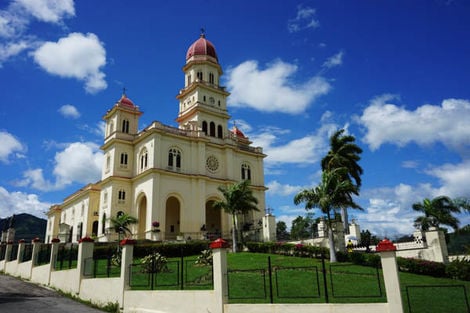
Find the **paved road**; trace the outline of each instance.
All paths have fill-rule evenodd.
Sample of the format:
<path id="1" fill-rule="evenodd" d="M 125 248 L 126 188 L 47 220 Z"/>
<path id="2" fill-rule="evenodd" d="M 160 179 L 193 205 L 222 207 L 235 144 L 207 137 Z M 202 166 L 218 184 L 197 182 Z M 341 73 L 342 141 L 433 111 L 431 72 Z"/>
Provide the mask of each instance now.
<path id="1" fill-rule="evenodd" d="M 91 308 L 87 306 L 60 295 L 54 291 L 10 276 L 0 275 L 0 313 L 62 313 L 66 312 L 81 313 L 102 313 L 103 311 Z"/>

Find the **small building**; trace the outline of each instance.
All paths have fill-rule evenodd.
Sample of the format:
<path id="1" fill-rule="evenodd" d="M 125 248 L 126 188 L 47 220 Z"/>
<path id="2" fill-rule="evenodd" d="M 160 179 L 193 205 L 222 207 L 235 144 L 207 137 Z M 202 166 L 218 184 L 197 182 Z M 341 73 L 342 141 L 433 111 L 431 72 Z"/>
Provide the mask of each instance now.
<path id="1" fill-rule="evenodd" d="M 90 184 L 65 199 L 63 203 L 51 207 L 48 213 L 47 242 L 56 237 L 69 242 L 74 242 L 84 235 L 94 236 L 100 241 L 116 240 L 117 236 L 110 222 L 110 218 L 125 213 L 138 219 L 138 223 L 131 226 L 135 239 L 173 240 L 179 237 L 198 239 L 220 236 L 227 238 L 231 236 L 231 216 L 212 208 L 213 202 L 224 198 L 217 188 L 244 180 L 250 180 L 253 193 L 258 201 L 259 212 L 252 212 L 239 218 L 240 228 L 254 240 L 262 240 L 274 231 L 265 231 L 263 227 L 275 227 L 275 222 L 263 223 L 265 216 L 265 193 L 263 161 L 266 156 L 260 147 L 254 147 L 248 137 L 238 128 L 229 129 L 229 115 L 227 109 L 228 92 L 219 82 L 223 73 L 214 45 L 202 34 L 187 50 L 184 71 L 184 86 L 177 95 L 179 104 L 175 127 L 155 121 L 143 128 L 138 124 L 143 112 L 125 93 L 103 116 L 106 126 L 103 146 L 104 161 L 101 180 L 94 184 Z"/>

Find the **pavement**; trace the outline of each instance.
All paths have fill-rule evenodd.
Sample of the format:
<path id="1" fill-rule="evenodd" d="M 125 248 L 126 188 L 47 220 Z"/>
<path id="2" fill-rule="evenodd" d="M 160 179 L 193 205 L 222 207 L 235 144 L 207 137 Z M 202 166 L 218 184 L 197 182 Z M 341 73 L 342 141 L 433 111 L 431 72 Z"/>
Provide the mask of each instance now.
<path id="1" fill-rule="evenodd" d="M 81 313 L 100 313 L 105 312 L 100 310 L 92 308 L 88 306 L 61 295 L 54 290 L 37 285 L 33 283 L 21 280 L 17 278 L 0 274 L 0 313 L 62 313 L 66 312 Z"/>

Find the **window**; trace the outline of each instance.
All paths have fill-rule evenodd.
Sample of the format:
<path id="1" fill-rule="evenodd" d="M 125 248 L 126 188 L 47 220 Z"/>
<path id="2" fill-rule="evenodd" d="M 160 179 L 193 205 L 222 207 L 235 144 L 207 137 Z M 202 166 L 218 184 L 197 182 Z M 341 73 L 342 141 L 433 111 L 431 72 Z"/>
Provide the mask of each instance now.
<path id="1" fill-rule="evenodd" d="M 202 130 L 207 136 L 208 126 L 206 121 L 203 121 L 202 124 Z"/>
<path id="2" fill-rule="evenodd" d="M 108 136 L 112 134 L 114 131 L 114 123 L 111 121 L 109 125 L 108 134 Z"/>
<path id="3" fill-rule="evenodd" d="M 209 83 L 214 84 L 214 74 L 213 73 L 209 73 Z"/>
<path id="4" fill-rule="evenodd" d="M 121 167 L 127 167 L 128 161 L 128 154 L 126 153 L 121 153 L 120 159 L 120 163 Z"/>
<path id="5" fill-rule="evenodd" d="M 125 133 L 129 133 L 129 121 L 127 120 L 123 120 L 122 125 L 122 132 Z"/>
<path id="6" fill-rule="evenodd" d="M 178 171 L 181 167 L 181 155 L 180 151 L 175 148 L 173 148 L 169 150 L 168 159 L 168 167 L 174 169 L 175 167 Z"/>
<path id="7" fill-rule="evenodd" d="M 101 233 L 104 234 L 105 234 L 106 218 L 106 213 L 103 213 L 102 218 L 102 223 L 101 227 L 102 225 Z"/>
<path id="8" fill-rule="evenodd" d="M 251 170 L 249 165 L 245 163 L 241 165 L 241 176 L 242 180 L 251 180 Z"/>
<path id="9" fill-rule="evenodd" d="M 203 96 L 203 102 L 206 102 L 206 96 Z"/>
<path id="10" fill-rule="evenodd" d="M 223 138 L 223 129 L 221 125 L 218 125 L 217 128 L 217 137 L 219 138 Z"/>
<path id="11" fill-rule="evenodd" d="M 126 193 L 123 189 L 122 189 L 118 191 L 118 203 L 123 203 L 125 201 Z"/>
<path id="12" fill-rule="evenodd" d="M 203 73 L 201 72 L 197 72 L 197 76 L 198 80 L 202 81 L 203 79 Z"/>
<path id="13" fill-rule="evenodd" d="M 140 155 L 140 170 L 143 170 L 147 168 L 148 164 L 148 154 L 147 149 L 144 148 L 141 152 Z"/>
<path id="14" fill-rule="evenodd" d="M 191 83 L 192 78 L 191 75 L 188 75 L 187 78 L 187 85 L 189 86 Z"/>
<path id="15" fill-rule="evenodd" d="M 210 136 L 215 137 L 215 124 L 214 122 L 210 122 Z"/>
<path id="16" fill-rule="evenodd" d="M 106 171 L 107 173 L 110 169 L 110 165 L 111 159 L 110 161 L 110 157 L 109 154 L 106 158 Z"/>

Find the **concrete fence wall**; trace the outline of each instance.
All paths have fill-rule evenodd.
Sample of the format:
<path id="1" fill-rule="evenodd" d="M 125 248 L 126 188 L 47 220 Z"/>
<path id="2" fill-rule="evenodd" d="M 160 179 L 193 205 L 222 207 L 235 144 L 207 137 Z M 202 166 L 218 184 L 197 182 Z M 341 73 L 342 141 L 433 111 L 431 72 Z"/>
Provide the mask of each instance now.
<path id="1" fill-rule="evenodd" d="M 387 297 L 387 303 L 323 304 L 228 304 L 227 262 L 227 249 L 222 239 L 210 244 L 213 251 L 213 290 L 197 290 L 193 291 L 183 290 L 165 290 L 142 291 L 130 290 L 129 281 L 129 272 L 133 259 L 133 240 L 125 240 L 121 242 L 122 249 L 121 274 L 119 278 L 85 278 L 84 273 L 85 260 L 93 256 L 94 243 L 90 242 L 89 238 L 84 238 L 79 244 L 77 268 L 73 269 L 56 271 L 53 266 L 55 262 L 58 250 L 58 243 L 52 243 L 51 254 L 51 263 L 35 267 L 35 259 L 39 243 L 33 241 L 33 260 L 26 262 L 20 262 L 20 257 L 10 262 L 8 257 L 11 252 L 11 244 L 6 244 L 6 255 L 4 260 L 0 261 L 0 271 L 15 276 L 21 277 L 43 285 L 47 285 L 100 305 L 111 303 L 118 303 L 124 313 L 187 313 L 189 308 L 191 312 L 212 313 L 249 313 L 268 312 L 301 313 L 305 312 L 336 313 L 403 313 L 396 259 L 396 247 L 389 241 L 380 243 L 378 248 L 382 261 L 384 280 Z M 24 243 L 20 243 L 18 254 L 22 251 Z"/>

